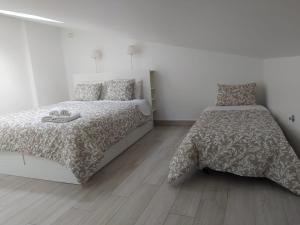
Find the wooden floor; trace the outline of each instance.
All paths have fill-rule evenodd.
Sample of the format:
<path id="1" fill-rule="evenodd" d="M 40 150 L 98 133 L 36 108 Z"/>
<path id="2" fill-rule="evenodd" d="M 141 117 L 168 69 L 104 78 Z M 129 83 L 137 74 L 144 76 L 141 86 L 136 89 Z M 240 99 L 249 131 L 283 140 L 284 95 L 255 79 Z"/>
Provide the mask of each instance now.
<path id="1" fill-rule="evenodd" d="M 166 181 L 169 161 L 176 147 L 189 129 L 185 127 L 169 127 L 157 127 L 150 133 L 102 170 L 84 187 L 76 185 L 63 184 L 9 176 L 0 175 L 0 224 L 11 225 L 128 225 L 254 225 L 300 225 L 300 198 L 271 182 L 264 179 L 245 178 L 214 172 L 208 175 L 200 171 L 179 187 L 175 188 L 169 185 Z"/>

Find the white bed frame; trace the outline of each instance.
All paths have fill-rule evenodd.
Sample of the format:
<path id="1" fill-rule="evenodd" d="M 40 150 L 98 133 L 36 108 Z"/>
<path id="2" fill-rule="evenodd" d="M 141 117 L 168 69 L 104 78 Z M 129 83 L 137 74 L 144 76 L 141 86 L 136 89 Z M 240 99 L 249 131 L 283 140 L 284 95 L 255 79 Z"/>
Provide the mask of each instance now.
<path id="1" fill-rule="evenodd" d="M 25 177 L 66 183 L 79 184 L 77 180 L 69 168 L 63 166 L 53 161 L 48 160 L 36 157 L 13 152 L 0 152 L 0 174 L 20 176 Z M 80 74 L 74 75 L 74 84 L 85 82 L 94 82 L 112 79 L 128 79 L 132 78 L 143 81 L 143 96 L 151 104 L 150 94 L 151 92 L 149 71 L 138 71 L 131 75 L 127 72 L 104 73 L 92 74 Z M 145 124 L 135 129 L 122 139 L 107 150 L 101 163 L 98 170 L 102 168 L 150 131 L 153 129 L 153 121 L 150 121 Z"/>

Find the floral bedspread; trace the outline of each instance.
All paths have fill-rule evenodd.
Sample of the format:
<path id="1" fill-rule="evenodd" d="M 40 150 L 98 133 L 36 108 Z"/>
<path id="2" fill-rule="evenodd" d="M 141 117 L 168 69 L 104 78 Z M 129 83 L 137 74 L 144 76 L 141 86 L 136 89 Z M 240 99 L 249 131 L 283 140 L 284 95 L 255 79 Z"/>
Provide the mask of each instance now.
<path id="1" fill-rule="evenodd" d="M 194 124 L 174 155 L 170 163 L 168 179 L 170 183 L 177 183 L 181 181 L 196 169 L 202 169 L 206 167 L 219 171 L 229 172 L 240 176 L 265 177 L 270 179 L 283 186 L 299 196 L 300 194 L 300 163 L 299 159 L 285 137 L 282 131 L 268 110 L 261 106 L 233 108 L 227 107 L 227 110 L 222 110 L 222 106 L 208 109 L 203 112 L 199 120 Z"/>
<path id="2" fill-rule="evenodd" d="M 80 183 L 86 182 L 98 169 L 105 152 L 110 146 L 117 142 L 135 128 L 150 120 L 150 116 L 146 116 L 139 111 L 134 103 L 127 101 L 68 101 L 40 109 L 7 115 L 0 117 L 0 151 L 21 152 L 54 161 L 71 169 L 71 170 Z M 81 118 L 75 120 L 67 123 L 42 123 L 41 118 L 49 113 L 52 108 L 66 109 L 73 113 L 81 113 Z"/>

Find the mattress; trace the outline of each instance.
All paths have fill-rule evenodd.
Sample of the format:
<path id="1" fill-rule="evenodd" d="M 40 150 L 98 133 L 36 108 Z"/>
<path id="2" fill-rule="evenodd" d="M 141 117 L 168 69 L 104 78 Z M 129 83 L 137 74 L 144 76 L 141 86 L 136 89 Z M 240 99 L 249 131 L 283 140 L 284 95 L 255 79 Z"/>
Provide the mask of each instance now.
<path id="1" fill-rule="evenodd" d="M 0 117 L 0 151 L 5 152 L 18 152 L 54 161 L 69 168 L 80 183 L 84 183 L 97 171 L 106 151 L 114 144 L 118 142 L 130 132 L 150 120 L 152 120 L 152 116 L 147 113 L 147 104 L 145 100 L 134 100 L 132 101 L 68 101 L 34 110 L 11 114 Z M 66 123 L 42 123 L 40 119 L 54 109 L 65 109 L 73 113 L 80 113 L 81 117 L 79 119 Z M 148 105 L 148 111 L 152 109 Z"/>
<path id="2" fill-rule="evenodd" d="M 266 177 L 285 187 L 294 193 L 300 195 L 300 161 L 292 148 L 289 144 L 280 128 L 268 110 L 264 106 L 217 106 L 209 107 L 202 113 L 200 117 L 190 130 L 175 153 L 170 163 L 170 169 L 168 178 L 171 183 L 177 183 L 183 180 L 196 169 L 202 169 L 206 167 L 219 171 L 227 172 L 242 176 L 257 177 Z"/>

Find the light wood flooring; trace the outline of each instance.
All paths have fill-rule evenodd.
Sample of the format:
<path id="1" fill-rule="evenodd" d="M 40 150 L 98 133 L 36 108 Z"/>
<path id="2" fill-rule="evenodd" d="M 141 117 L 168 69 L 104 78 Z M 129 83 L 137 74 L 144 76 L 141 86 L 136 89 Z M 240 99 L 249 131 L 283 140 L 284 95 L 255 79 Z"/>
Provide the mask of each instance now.
<path id="1" fill-rule="evenodd" d="M 213 172 L 208 175 L 200 171 L 179 187 L 172 187 L 166 181 L 169 161 L 178 145 L 188 130 L 187 127 L 162 126 L 156 128 L 94 176 L 90 182 L 83 187 L 76 185 L 65 184 L 8 176 L 0 175 L 0 224 L 11 225 L 161 225 L 300 225 L 300 198 L 271 182 L 264 179 L 244 178 L 221 173 Z"/>

